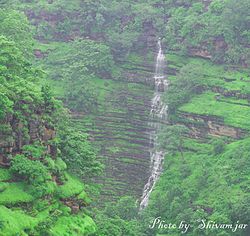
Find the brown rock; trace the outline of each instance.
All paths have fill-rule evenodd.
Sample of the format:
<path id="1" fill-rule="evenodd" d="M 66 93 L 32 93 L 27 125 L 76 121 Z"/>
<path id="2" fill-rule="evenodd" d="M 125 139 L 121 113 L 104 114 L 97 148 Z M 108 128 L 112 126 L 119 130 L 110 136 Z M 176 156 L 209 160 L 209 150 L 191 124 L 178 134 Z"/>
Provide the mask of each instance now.
<path id="1" fill-rule="evenodd" d="M 234 138 L 239 138 L 239 133 L 237 129 L 232 127 L 230 127 L 223 125 L 217 124 L 211 121 L 208 121 L 207 126 L 208 124 L 209 132 L 210 134 L 214 136 L 228 136 Z"/>
<path id="2" fill-rule="evenodd" d="M 43 141 L 47 141 L 53 139 L 56 135 L 56 131 L 55 130 L 50 128 L 44 127 Z"/>
<path id="3" fill-rule="evenodd" d="M 78 213 L 80 209 L 79 205 L 73 205 L 71 208 L 71 210 L 73 214 L 77 214 Z"/>

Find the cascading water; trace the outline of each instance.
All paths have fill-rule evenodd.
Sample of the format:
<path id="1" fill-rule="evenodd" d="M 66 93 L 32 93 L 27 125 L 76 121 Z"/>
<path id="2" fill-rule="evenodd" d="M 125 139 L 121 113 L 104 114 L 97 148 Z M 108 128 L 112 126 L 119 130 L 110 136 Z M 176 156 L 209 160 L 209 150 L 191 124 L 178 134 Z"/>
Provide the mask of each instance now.
<path id="1" fill-rule="evenodd" d="M 165 153 L 160 150 L 156 150 L 155 146 L 156 142 L 156 137 L 161 125 L 162 121 L 167 119 L 167 115 L 168 107 L 167 105 L 163 103 L 161 97 L 163 92 L 167 89 L 168 83 L 167 79 L 164 75 L 165 59 L 162 48 L 160 38 L 158 41 L 158 53 L 156 62 L 154 79 L 155 85 L 155 89 L 154 98 L 152 99 L 150 115 L 153 121 L 149 123 L 155 129 L 150 132 L 150 143 L 153 147 L 151 151 L 151 157 L 150 176 L 147 183 L 144 187 L 143 194 L 141 198 L 140 206 L 140 210 L 142 210 L 148 205 L 149 197 L 152 191 L 154 186 L 160 175 L 162 171 L 164 157 Z"/>

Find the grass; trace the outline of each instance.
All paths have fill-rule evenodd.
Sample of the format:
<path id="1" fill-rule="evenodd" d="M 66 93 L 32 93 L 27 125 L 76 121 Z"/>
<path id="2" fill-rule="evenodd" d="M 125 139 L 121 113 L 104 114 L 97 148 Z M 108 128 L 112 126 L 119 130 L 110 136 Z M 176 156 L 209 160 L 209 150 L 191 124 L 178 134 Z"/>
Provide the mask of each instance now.
<path id="1" fill-rule="evenodd" d="M 250 107 L 236 104 L 228 103 L 223 101 L 219 101 L 215 99 L 216 94 L 212 92 L 207 92 L 193 98 L 189 103 L 183 105 L 179 110 L 183 112 L 194 113 L 192 114 L 208 115 L 212 115 L 220 117 L 224 119 L 224 123 L 227 125 L 234 127 L 242 128 L 243 129 L 250 130 L 250 120 L 248 119 L 250 116 Z"/>
<path id="2" fill-rule="evenodd" d="M 67 198 L 78 195 L 79 194 L 83 191 L 84 187 L 84 185 L 80 180 L 75 177 L 71 176 L 68 174 L 66 174 L 67 181 L 62 185 L 58 186 L 58 196 L 61 198 Z"/>
<path id="3" fill-rule="evenodd" d="M 96 231 L 96 226 L 93 220 L 89 217 L 85 215 L 80 215 L 76 216 L 72 215 L 73 216 L 68 216 L 60 217 L 53 228 L 51 230 L 51 235 L 54 236 L 69 236 L 88 235 Z"/>
<path id="4" fill-rule="evenodd" d="M 29 216 L 22 211 L 20 210 L 11 210 L 7 208 L 4 206 L 0 206 L 0 211 L 1 227 L 0 236 L 4 236 L 21 235 L 29 235 L 24 230 L 31 229 L 36 225 L 37 221 L 38 220 L 34 218 L 30 216 Z"/>
<path id="5" fill-rule="evenodd" d="M 205 142 L 201 142 L 200 140 L 188 138 L 186 138 L 184 139 L 184 143 L 183 145 L 185 149 L 192 150 L 198 153 L 205 153 L 205 154 L 213 152 L 212 151 L 212 146 L 209 144 Z"/>
<path id="6" fill-rule="evenodd" d="M 228 90 L 235 90 L 239 91 L 243 94 L 250 94 L 250 73 L 249 69 L 240 68 L 240 70 L 236 69 L 232 66 L 228 65 L 227 66 L 223 65 L 217 65 L 212 62 L 208 60 L 197 57 L 186 57 L 171 53 L 166 55 L 169 67 L 179 70 L 185 65 L 189 64 L 193 66 L 197 66 L 202 68 L 202 73 L 200 76 L 200 80 L 206 80 L 208 85 L 212 87 L 213 86 L 218 86 Z M 173 80 L 173 76 L 171 76 L 169 81 Z"/>
<path id="7" fill-rule="evenodd" d="M 29 193 L 28 186 L 27 184 L 21 182 L 19 183 L 8 183 L 8 185 L 4 191 L 0 192 L 0 204 L 5 204 L 3 205 L 9 204 L 13 205 L 11 204 L 23 203 L 32 202 L 34 199 L 34 197 Z"/>

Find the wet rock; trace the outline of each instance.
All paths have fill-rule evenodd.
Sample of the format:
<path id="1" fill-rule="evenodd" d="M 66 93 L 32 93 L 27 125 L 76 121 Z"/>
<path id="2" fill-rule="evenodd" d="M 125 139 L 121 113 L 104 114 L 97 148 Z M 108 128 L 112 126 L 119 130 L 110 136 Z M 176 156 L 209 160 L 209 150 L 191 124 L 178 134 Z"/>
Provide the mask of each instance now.
<path id="1" fill-rule="evenodd" d="M 163 82 L 162 82 L 158 84 L 157 88 L 158 92 L 164 92 L 165 88 L 163 87 L 165 87 Z"/>

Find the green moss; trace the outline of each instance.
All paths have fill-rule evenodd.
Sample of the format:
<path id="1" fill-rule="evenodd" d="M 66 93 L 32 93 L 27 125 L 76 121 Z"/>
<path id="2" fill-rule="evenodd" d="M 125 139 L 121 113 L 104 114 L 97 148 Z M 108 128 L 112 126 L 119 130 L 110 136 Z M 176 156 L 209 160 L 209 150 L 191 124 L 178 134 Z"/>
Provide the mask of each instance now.
<path id="1" fill-rule="evenodd" d="M 0 182 L 0 192 L 2 192 L 6 190 L 8 188 L 9 184 L 7 183 Z"/>
<path id="2" fill-rule="evenodd" d="M 55 162 L 55 165 L 59 171 L 63 171 L 67 169 L 67 165 L 66 164 L 61 158 L 57 158 Z"/>

